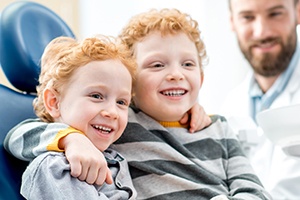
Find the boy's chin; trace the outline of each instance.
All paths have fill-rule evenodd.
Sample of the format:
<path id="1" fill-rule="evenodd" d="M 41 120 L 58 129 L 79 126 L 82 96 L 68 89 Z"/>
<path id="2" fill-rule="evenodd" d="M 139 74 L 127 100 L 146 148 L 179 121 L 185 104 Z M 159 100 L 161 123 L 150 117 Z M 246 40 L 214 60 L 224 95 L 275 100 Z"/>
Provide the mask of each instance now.
<path id="1" fill-rule="evenodd" d="M 174 121 L 179 121 L 184 117 L 187 112 L 187 111 L 184 110 L 184 111 L 177 110 L 177 112 L 174 112 L 176 110 L 172 110 L 174 111 L 172 112 L 169 112 L 169 113 L 165 115 L 165 120 L 161 120 L 164 121 L 171 121 L 176 122 Z"/>

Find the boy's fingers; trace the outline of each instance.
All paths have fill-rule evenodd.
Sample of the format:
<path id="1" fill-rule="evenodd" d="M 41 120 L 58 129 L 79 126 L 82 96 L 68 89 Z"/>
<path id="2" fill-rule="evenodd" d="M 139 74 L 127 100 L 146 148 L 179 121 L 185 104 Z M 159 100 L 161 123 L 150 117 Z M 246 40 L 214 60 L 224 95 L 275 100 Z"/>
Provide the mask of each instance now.
<path id="1" fill-rule="evenodd" d="M 205 110 L 199 110 L 199 115 L 194 114 L 191 119 L 190 126 L 190 130 L 189 128 L 190 133 L 192 133 L 196 131 L 201 130 L 206 127 L 210 125 L 211 123 L 211 118 L 207 115 L 206 114 L 204 111 Z"/>
<path id="2" fill-rule="evenodd" d="M 82 167 L 80 163 L 81 162 L 76 162 L 76 160 L 72 160 L 70 161 L 69 161 L 71 172 L 71 176 L 75 177 L 76 178 L 80 176 L 81 175 Z"/>
<path id="3" fill-rule="evenodd" d="M 98 179 L 98 175 L 100 170 L 98 165 L 94 165 L 90 166 L 90 167 L 87 174 L 86 181 L 87 183 L 92 184 L 96 183 L 97 179 Z M 103 180 L 104 182 L 104 179 Z"/>
<path id="4" fill-rule="evenodd" d="M 179 122 L 181 123 L 179 124 L 186 124 L 188 122 L 189 118 L 189 114 L 188 113 L 184 113 L 186 114 L 181 118 Z"/>
<path id="5" fill-rule="evenodd" d="M 108 184 L 112 184 L 113 182 L 113 180 L 111 172 L 109 168 L 107 166 L 107 171 L 106 178 L 105 182 Z"/>
<path id="6" fill-rule="evenodd" d="M 106 168 L 100 168 L 98 171 L 98 172 L 95 184 L 100 185 L 102 185 L 105 181 L 107 184 L 111 184 L 113 183 L 111 175 L 111 173 L 108 167 L 104 167 Z"/>
<path id="7" fill-rule="evenodd" d="M 82 168 L 80 176 L 78 176 L 78 179 L 82 181 L 86 181 L 87 175 L 89 171 L 89 166 L 85 166 L 81 164 L 82 166 Z"/>

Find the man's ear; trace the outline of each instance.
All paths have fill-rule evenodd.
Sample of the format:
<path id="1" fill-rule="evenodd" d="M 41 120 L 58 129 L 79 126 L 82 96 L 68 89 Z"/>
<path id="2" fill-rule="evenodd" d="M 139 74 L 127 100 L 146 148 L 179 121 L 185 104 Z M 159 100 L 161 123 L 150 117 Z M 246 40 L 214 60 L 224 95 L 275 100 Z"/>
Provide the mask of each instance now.
<path id="1" fill-rule="evenodd" d="M 233 32 L 235 32 L 234 21 L 232 13 L 230 15 L 230 27 Z"/>
<path id="2" fill-rule="evenodd" d="M 47 111 L 54 119 L 60 117 L 59 100 L 59 95 L 55 90 L 51 88 L 46 88 L 43 94 L 44 100 L 44 105 Z"/>

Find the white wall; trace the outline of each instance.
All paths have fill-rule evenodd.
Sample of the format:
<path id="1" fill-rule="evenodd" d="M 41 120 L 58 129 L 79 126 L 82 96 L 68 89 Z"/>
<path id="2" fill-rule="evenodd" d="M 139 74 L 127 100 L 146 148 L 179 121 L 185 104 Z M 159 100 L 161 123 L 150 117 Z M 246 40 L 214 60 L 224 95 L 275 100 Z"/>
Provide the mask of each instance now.
<path id="1" fill-rule="evenodd" d="M 247 62 L 245 61 L 238 48 L 235 36 L 230 30 L 229 19 L 228 0 L 138 0 L 80 0 L 80 17 L 81 37 L 90 36 L 99 33 L 109 35 L 117 36 L 122 27 L 126 24 L 130 17 L 141 12 L 147 11 L 151 8 L 177 8 L 182 11 L 189 13 L 192 17 L 198 21 L 203 34 L 202 37 L 206 45 L 209 59 L 209 63 L 205 66 L 204 71 L 205 75 L 204 79 L 204 83 L 199 96 L 199 102 L 204 106 L 207 113 L 218 113 L 219 109 L 226 94 L 244 78 L 245 74 L 249 69 Z"/>

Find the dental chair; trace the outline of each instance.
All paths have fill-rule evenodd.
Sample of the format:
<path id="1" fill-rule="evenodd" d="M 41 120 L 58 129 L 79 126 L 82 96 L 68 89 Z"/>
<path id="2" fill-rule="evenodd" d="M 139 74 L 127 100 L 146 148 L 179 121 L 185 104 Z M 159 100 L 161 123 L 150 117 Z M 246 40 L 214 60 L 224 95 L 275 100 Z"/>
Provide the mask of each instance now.
<path id="1" fill-rule="evenodd" d="M 38 77 L 40 70 L 40 59 L 46 45 L 53 39 L 59 36 L 67 36 L 75 38 L 73 32 L 63 20 L 55 13 L 46 7 L 37 3 L 26 1 L 15 1 L 9 5 L 0 12 L 0 65 L 7 79 L 14 88 L 8 87 L 4 85 L 0 84 L 0 171 L 0 200 L 15 200 L 24 199 L 20 194 L 21 176 L 26 167 L 28 162 L 21 161 L 8 154 L 3 147 L 3 141 L 8 131 L 14 126 L 23 120 L 29 118 L 36 118 L 32 106 L 32 102 L 36 95 L 36 86 L 38 83 Z"/>

